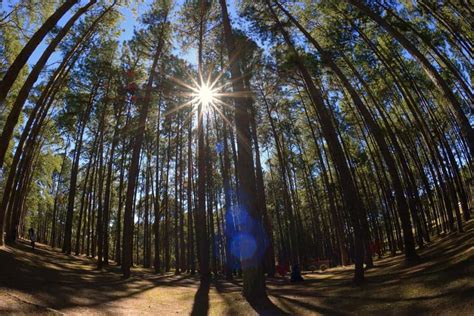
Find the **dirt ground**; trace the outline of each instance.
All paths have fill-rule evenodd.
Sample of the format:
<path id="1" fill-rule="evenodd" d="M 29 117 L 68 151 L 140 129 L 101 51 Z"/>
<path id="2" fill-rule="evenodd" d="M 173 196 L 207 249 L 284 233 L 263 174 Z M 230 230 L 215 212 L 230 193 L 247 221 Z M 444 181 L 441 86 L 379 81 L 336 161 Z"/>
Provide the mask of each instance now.
<path id="1" fill-rule="evenodd" d="M 95 260 L 81 256 L 67 256 L 42 244 L 33 253 L 28 244 L 19 242 L 15 245 L 0 248 L 0 314 L 37 314 L 100 315 L 104 314 L 203 315 L 317 315 L 321 314 L 332 315 L 474 315 L 474 219 L 466 225 L 466 233 L 441 236 L 419 252 L 422 260 L 410 265 L 404 262 L 402 255 L 375 260 L 375 267 L 366 272 L 367 281 L 362 287 L 352 285 L 352 267 L 334 268 L 324 272 L 305 274 L 303 283 L 293 284 L 286 279 L 278 278 L 267 280 L 269 302 L 249 303 L 241 296 L 241 279 L 231 283 L 219 278 L 207 284 L 200 284 L 198 279 L 185 274 L 176 276 L 172 274 L 156 275 L 144 269 L 134 269 L 132 279 L 122 280 L 118 266 L 111 266 L 101 271 L 95 270 Z"/>

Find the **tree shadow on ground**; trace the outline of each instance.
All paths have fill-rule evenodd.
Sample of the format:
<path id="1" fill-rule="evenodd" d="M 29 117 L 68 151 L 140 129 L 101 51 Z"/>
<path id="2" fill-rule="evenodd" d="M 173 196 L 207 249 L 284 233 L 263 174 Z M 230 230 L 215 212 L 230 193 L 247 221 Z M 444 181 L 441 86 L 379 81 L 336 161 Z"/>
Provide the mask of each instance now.
<path id="1" fill-rule="evenodd" d="M 290 315 L 290 314 L 284 311 L 277 306 L 267 297 L 264 298 L 255 300 L 256 299 L 247 299 L 247 301 L 254 310 L 260 315 L 264 316 L 283 315 Z"/>
<path id="2" fill-rule="evenodd" d="M 462 315 L 472 313 L 474 288 L 472 281 L 474 250 L 472 246 L 474 239 L 474 220 L 465 224 L 466 230 L 461 234 L 453 234 L 433 238 L 432 242 L 423 249 L 418 249 L 421 259 L 414 263 L 405 262 L 404 256 L 387 257 L 376 261 L 376 267 L 366 272 L 367 281 L 362 286 L 354 286 L 350 281 L 353 273 L 352 269 L 345 268 L 331 269 L 325 272 L 309 274 L 301 286 L 279 282 L 269 282 L 269 294 L 275 303 L 294 314 L 318 313 L 336 315 L 341 314 L 372 315 L 394 314 L 406 315 L 431 314 L 451 314 Z"/>
<path id="3" fill-rule="evenodd" d="M 196 316 L 207 315 L 209 308 L 209 296 L 210 284 L 210 280 L 206 279 L 202 279 L 200 283 L 199 287 L 194 297 L 194 301 L 192 310 L 191 314 L 192 316 Z"/>
<path id="4" fill-rule="evenodd" d="M 157 310 L 161 315 L 175 313 L 198 315 L 216 314 L 229 315 L 273 315 L 322 313 L 334 315 L 349 314 L 363 315 L 372 314 L 380 315 L 387 314 L 472 314 L 472 300 L 474 289 L 472 281 L 474 229 L 474 219 L 466 224 L 466 232 L 462 234 L 452 234 L 436 238 L 419 252 L 422 259 L 414 265 L 405 263 L 403 255 L 376 260 L 376 267 L 367 271 L 367 282 L 361 286 L 355 286 L 351 283 L 353 268 L 338 268 L 306 275 L 303 283 L 295 284 L 284 278 L 267 279 L 268 301 L 246 301 L 242 295 L 242 280 L 226 281 L 220 278 L 199 284 L 199 278 L 184 274 L 177 276 L 170 274 L 159 275 L 153 274 L 152 270 L 134 267 L 131 278 L 123 280 L 118 266 L 110 265 L 102 271 L 97 271 L 95 260 L 88 257 L 67 255 L 40 244 L 34 252 L 24 240 L 0 249 L 0 313 L 36 313 L 39 308 L 48 307 L 61 312 L 90 313 L 115 313 L 146 314 Z M 29 305 L 28 309 L 14 309 L 21 304 Z"/>
<path id="5" fill-rule="evenodd" d="M 242 288 L 242 282 L 235 280 L 228 281 L 220 279 L 216 279 L 214 282 L 215 287 L 217 291 L 226 302 L 229 309 L 229 314 L 239 314 L 239 311 L 233 308 L 234 303 L 228 295 L 232 293 L 238 292 L 240 297 L 248 303 L 257 314 L 262 315 L 290 315 L 281 309 L 277 306 L 267 297 L 257 300 L 247 299 L 241 294 Z"/>
<path id="6" fill-rule="evenodd" d="M 49 247 L 39 244 L 35 252 L 24 242 L 20 241 L 0 250 L 0 288 L 28 294 L 34 298 L 37 305 L 59 310 L 77 307 L 95 308 L 109 305 L 118 300 L 133 297 L 156 287 L 196 287 L 196 280 L 187 276 L 159 275 L 148 273 L 140 270 L 133 273 L 131 278 L 122 280 L 120 270 L 117 266 L 108 266 L 102 271 L 97 271 L 95 261 L 83 256 L 66 255 L 49 249 Z M 6 312 L 1 307 L 0 313 Z"/>

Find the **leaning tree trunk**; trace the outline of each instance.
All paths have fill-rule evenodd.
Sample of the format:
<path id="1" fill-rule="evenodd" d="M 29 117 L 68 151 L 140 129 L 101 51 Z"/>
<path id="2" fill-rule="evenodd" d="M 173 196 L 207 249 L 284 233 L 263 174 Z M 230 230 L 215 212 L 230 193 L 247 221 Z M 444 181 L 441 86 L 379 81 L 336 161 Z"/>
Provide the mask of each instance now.
<path id="1" fill-rule="evenodd" d="M 59 20 L 79 1 L 77 0 L 67 0 L 54 12 L 34 34 L 16 57 L 14 61 L 5 74 L 0 84 L 0 109 L 4 107 L 4 102 L 10 90 L 17 78 L 21 70 L 40 43 L 41 43 L 46 36 L 56 25 Z"/>
<path id="2" fill-rule="evenodd" d="M 304 64 L 303 58 L 298 53 L 295 48 L 289 35 L 279 20 L 271 5 L 269 0 L 265 0 L 271 12 L 280 32 L 284 37 L 286 43 L 294 57 L 295 65 L 301 74 L 306 85 L 312 102 L 318 115 L 322 130 L 323 135 L 328 144 L 329 151 L 337 171 L 339 182 L 341 187 L 344 204 L 348 211 L 354 231 L 354 251 L 355 271 L 354 282 L 358 284 L 364 281 L 364 270 L 363 266 L 364 256 L 364 235 L 362 228 L 361 216 L 365 216 L 364 206 L 358 194 L 355 182 L 353 178 L 335 129 L 332 125 L 332 120 L 329 109 L 325 106 L 321 91 L 317 88 Z"/>
<path id="3" fill-rule="evenodd" d="M 316 132 L 310 119 L 306 105 L 301 95 L 299 96 L 302 101 L 302 105 L 308 125 L 310 129 L 313 140 L 315 144 L 316 152 L 321 170 L 321 175 L 324 186 L 327 187 L 329 204 L 328 209 L 335 219 L 335 225 L 336 237 L 339 242 L 339 250 L 342 267 L 347 264 L 347 251 L 344 246 L 343 229 L 341 221 L 340 221 L 336 205 L 334 192 L 331 187 L 328 175 L 328 171 L 322 156 L 322 151 L 319 146 L 318 139 Z"/>
<path id="4" fill-rule="evenodd" d="M 449 86 L 436 69 L 429 61 L 408 38 L 407 38 L 382 17 L 372 10 L 360 0 L 344 0 L 347 2 L 356 7 L 364 14 L 368 16 L 380 26 L 382 27 L 402 45 L 414 58 L 418 60 L 433 82 L 441 91 L 451 108 L 459 124 L 462 134 L 468 143 L 471 154 L 472 156 L 474 152 L 474 131 L 469 122 L 469 120 L 463 111 L 462 107 L 453 92 Z"/>
<path id="5" fill-rule="evenodd" d="M 35 83 L 49 58 L 77 20 L 94 4 L 95 4 L 97 0 L 91 0 L 88 4 L 78 10 L 69 20 L 49 44 L 33 68 L 19 92 L 5 123 L 0 139 L 0 167 L 3 166 L 4 159 L 12 136 L 22 110 L 25 103 L 34 84 Z"/>
<path id="6" fill-rule="evenodd" d="M 327 51 L 322 48 L 319 44 L 288 11 L 276 2 L 279 7 L 298 28 L 313 45 L 320 54 L 323 61 L 337 76 L 346 90 L 347 90 L 368 128 L 379 148 L 391 178 L 398 206 L 398 210 L 402 224 L 403 234 L 405 245 L 405 257 L 410 260 L 416 258 L 415 246 L 408 205 L 405 199 L 402 183 L 399 176 L 395 162 L 388 148 L 387 142 L 383 136 L 383 131 L 373 118 L 367 107 L 362 101 L 356 90 Z"/>
<path id="7" fill-rule="evenodd" d="M 2 199 L 2 203 L 0 207 L 0 236 L 3 236 L 3 222 L 14 176 L 21 155 L 24 149 L 24 144 L 29 134 L 32 134 L 44 120 L 60 88 L 72 67 L 85 48 L 84 44 L 92 35 L 98 21 L 102 17 L 99 17 L 83 35 L 78 39 L 73 47 L 68 51 L 60 65 L 50 77 L 48 83 L 42 92 L 38 100 L 29 117 L 17 146 L 16 151 L 10 169 L 9 175 L 6 183 L 4 187 L 4 193 Z M 0 238 L 0 246 L 4 239 Z"/>
<path id="8" fill-rule="evenodd" d="M 398 211 L 402 224 L 405 247 L 405 255 L 408 260 L 417 258 L 410 217 L 409 209 L 404 194 L 403 186 L 398 173 L 395 161 L 390 152 L 382 130 L 372 116 L 367 107 L 362 100 L 354 87 L 327 51 L 320 46 L 320 45 L 288 11 L 276 1 L 279 7 L 298 28 L 313 45 L 320 54 L 323 61 L 337 76 L 341 82 L 343 86 L 348 92 L 357 109 L 363 118 L 381 153 L 391 178 L 396 199 L 398 206 Z"/>

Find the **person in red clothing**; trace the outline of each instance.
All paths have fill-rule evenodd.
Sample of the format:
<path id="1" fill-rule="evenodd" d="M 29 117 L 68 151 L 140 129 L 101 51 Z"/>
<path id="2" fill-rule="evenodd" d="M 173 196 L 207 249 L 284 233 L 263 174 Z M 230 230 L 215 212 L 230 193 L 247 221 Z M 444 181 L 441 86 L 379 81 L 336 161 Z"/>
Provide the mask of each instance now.
<path id="1" fill-rule="evenodd" d="M 290 264 L 286 263 L 279 262 L 277 266 L 276 265 L 276 270 L 279 275 L 283 277 L 289 272 L 289 265 Z"/>

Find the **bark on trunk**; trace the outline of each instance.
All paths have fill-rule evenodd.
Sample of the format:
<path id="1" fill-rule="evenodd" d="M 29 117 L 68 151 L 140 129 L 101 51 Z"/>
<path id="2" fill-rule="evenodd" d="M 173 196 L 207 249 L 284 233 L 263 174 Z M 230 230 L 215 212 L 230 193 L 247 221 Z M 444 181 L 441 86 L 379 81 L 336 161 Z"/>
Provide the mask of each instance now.
<path id="1" fill-rule="evenodd" d="M 22 110 L 25 103 L 34 84 L 35 83 L 49 58 L 54 52 L 56 48 L 67 34 L 76 21 L 94 4 L 95 4 L 97 0 L 92 0 L 86 5 L 78 10 L 69 20 L 49 44 L 33 68 L 19 92 L 5 123 L 0 139 L 0 167 L 3 166 L 5 155 L 12 136 Z"/>
<path id="2" fill-rule="evenodd" d="M 4 102 L 7 95 L 18 76 L 21 70 L 35 50 L 49 32 L 55 27 L 57 23 L 79 0 L 67 0 L 54 12 L 34 34 L 16 57 L 14 61 L 5 74 L 0 83 L 0 109 L 4 107 Z"/>
<path id="3" fill-rule="evenodd" d="M 470 124 L 468 119 L 455 95 L 445 80 L 441 76 L 436 69 L 422 53 L 401 33 L 382 17 L 373 11 L 360 0 L 344 0 L 356 7 L 363 13 L 368 16 L 380 26 L 382 27 L 400 43 L 414 58 L 418 60 L 433 82 L 441 91 L 451 108 L 456 118 L 461 130 L 463 136 L 467 142 L 472 156 L 474 152 L 474 131 Z"/>
<path id="4" fill-rule="evenodd" d="M 124 219 L 123 242 L 122 265 L 122 270 L 124 278 L 130 278 L 130 270 L 132 263 L 133 237 L 133 221 L 132 212 L 134 201 L 135 190 L 139 168 L 140 153 L 144 136 L 146 123 L 150 106 L 153 84 L 156 74 L 156 70 L 163 48 L 165 42 L 164 38 L 165 34 L 165 28 L 167 24 L 167 16 L 168 12 L 165 13 L 164 21 L 161 27 L 161 32 L 158 45 L 153 57 L 153 61 L 146 87 L 145 93 L 139 112 L 139 116 L 138 127 L 135 131 L 132 152 L 132 156 L 128 174 L 129 180 L 127 186 Z"/>
<path id="5" fill-rule="evenodd" d="M 355 271 L 354 282 L 358 284 L 362 283 L 364 279 L 364 270 L 363 266 L 364 254 L 364 234 L 362 230 L 362 224 L 361 217 L 365 213 L 363 204 L 358 194 L 355 183 L 345 157 L 343 149 L 338 139 L 336 131 L 331 122 L 333 121 L 330 112 L 326 107 L 322 96 L 322 92 L 317 88 L 304 64 L 302 57 L 297 52 L 288 33 L 284 28 L 270 3 L 270 1 L 266 0 L 268 7 L 271 12 L 280 32 L 284 37 L 286 43 L 294 57 L 294 61 L 297 68 L 304 80 L 310 96 L 318 115 L 322 130 L 323 136 L 326 139 L 331 156 L 334 163 L 342 190 L 342 194 L 344 201 L 344 205 L 348 211 L 354 231 L 354 251 Z"/>
<path id="6" fill-rule="evenodd" d="M 251 106 L 248 98 L 235 98 L 235 122 L 237 134 L 238 155 L 237 174 L 239 185 L 237 190 L 239 205 L 240 209 L 247 213 L 250 219 L 254 224 L 244 225 L 240 228 L 244 231 L 241 236 L 247 236 L 248 240 L 243 242 L 248 242 L 256 247 L 256 249 L 263 249 L 263 232 L 259 229 L 264 226 L 261 223 L 262 218 L 257 205 L 255 171 L 251 145 L 250 124 L 251 126 L 250 110 Z M 242 249 L 241 255 L 242 259 L 243 277 L 243 294 L 248 299 L 257 299 L 266 297 L 265 279 L 263 270 L 264 262 L 264 256 L 258 250 L 251 254 L 246 253 L 246 249 Z M 227 47 L 228 59 L 231 63 L 230 67 L 231 73 L 233 91 L 236 93 L 244 93 L 246 92 L 240 68 L 240 60 L 239 55 L 235 56 L 236 50 L 235 42 L 225 0 L 220 0 L 222 19 L 223 17 L 224 39 Z"/>

